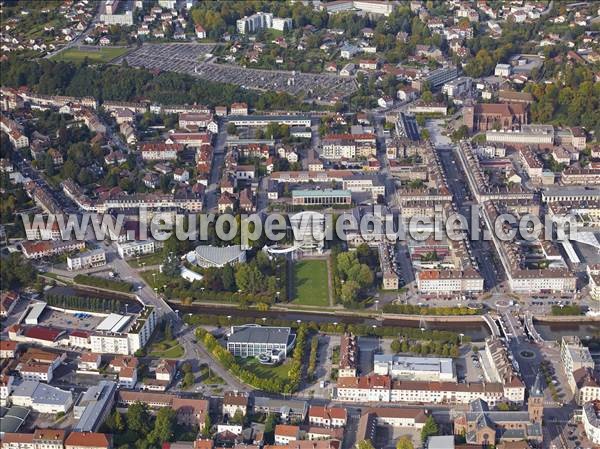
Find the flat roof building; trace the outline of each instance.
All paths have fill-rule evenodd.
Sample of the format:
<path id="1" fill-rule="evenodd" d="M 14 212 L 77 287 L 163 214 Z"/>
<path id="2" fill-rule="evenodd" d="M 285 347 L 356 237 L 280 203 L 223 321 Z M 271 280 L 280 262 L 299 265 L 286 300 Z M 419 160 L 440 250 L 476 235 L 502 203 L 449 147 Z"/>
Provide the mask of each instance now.
<path id="1" fill-rule="evenodd" d="M 6 433 L 13 433 L 18 431 L 23 424 L 27 418 L 30 412 L 29 408 L 20 406 L 12 406 L 8 408 L 0 407 L 0 435 L 4 435 Z"/>
<path id="2" fill-rule="evenodd" d="M 260 355 L 269 353 L 274 350 L 283 352 L 285 358 L 295 343 L 295 334 L 291 334 L 291 328 L 287 327 L 263 327 L 256 325 L 244 325 L 242 326 L 232 326 L 231 331 L 227 343 L 227 348 L 234 356 L 247 357 L 255 357 Z"/>
<path id="3" fill-rule="evenodd" d="M 308 412 L 308 404 L 306 401 L 290 399 L 284 400 L 265 397 L 255 397 L 253 400 L 253 409 L 254 413 L 271 413 L 279 415 L 284 420 L 292 419 L 300 421 L 304 421 Z"/>
<path id="4" fill-rule="evenodd" d="M 47 303 L 43 302 L 39 302 L 32 305 L 30 310 L 28 314 L 25 319 L 25 324 L 34 325 L 38 324 L 41 315 L 46 307 Z"/>
<path id="5" fill-rule="evenodd" d="M 389 375 L 394 379 L 429 381 L 450 381 L 456 382 L 457 378 L 452 359 L 450 358 L 426 357 L 409 357 L 394 355 L 375 354 L 374 357 L 374 373 L 382 375 Z"/>
<path id="6" fill-rule="evenodd" d="M 307 190 L 303 189 L 301 190 L 296 190 L 292 191 L 292 205 L 319 206 L 348 205 L 352 204 L 351 194 L 350 190 L 336 190 L 332 189 L 318 190 Z"/>
<path id="7" fill-rule="evenodd" d="M 74 408 L 74 417 L 80 419 L 72 430 L 78 432 L 95 432 L 105 420 L 107 416 L 110 412 L 114 403 L 117 386 L 116 382 L 103 380 L 96 385 L 86 390 L 78 403 Z"/>
<path id="8" fill-rule="evenodd" d="M 61 412 L 66 413 L 70 408 L 73 402 L 72 393 L 37 381 L 24 381 L 14 387 L 11 397 L 13 405 L 28 407 L 40 413 L 55 414 Z"/>
<path id="9" fill-rule="evenodd" d="M 311 120 L 309 116 L 297 115 L 244 115 L 236 116 L 232 115 L 228 117 L 228 123 L 233 123 L 237 126 L 266 126 L 271 123 L 276 123 L 282 125 L 311 127 Z"/>

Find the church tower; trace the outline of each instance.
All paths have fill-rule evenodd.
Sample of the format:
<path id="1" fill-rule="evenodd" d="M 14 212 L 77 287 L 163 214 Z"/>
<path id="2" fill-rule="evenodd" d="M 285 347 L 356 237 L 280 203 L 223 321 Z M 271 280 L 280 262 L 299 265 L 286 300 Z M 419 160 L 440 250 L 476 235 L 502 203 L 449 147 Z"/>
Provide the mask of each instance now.
<path id="1" fill-rule="evenodd" d="M 538 372 L 534 383 L 529 393 L 528 404 L 528 409 L 529 417 L 531 422 L 542 422 L 544 406 L 544 395 L 542 379 L 539 372 Z"/>

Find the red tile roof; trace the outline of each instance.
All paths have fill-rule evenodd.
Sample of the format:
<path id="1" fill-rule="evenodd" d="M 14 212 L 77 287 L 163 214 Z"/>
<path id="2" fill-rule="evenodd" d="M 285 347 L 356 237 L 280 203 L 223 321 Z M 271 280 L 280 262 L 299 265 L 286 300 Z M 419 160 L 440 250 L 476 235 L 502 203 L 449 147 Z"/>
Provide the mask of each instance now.
<path id="1" fill-rule="evenodd" d="M 298 426 L 292 425 L 278 424 L 275 428 L 275 435 L 298 438 L 300 429 Z"/>
<path id="2" fill-rule="evenodd" d="M 61 429 L 52 429 L 48 428 L 42 429 L 39 428 L 35 430 L 33 438 L 35 441 L 40 440 L 64 441 L 65 437 L 65 430 Z"/>
<path id="3" fill-rule="evenodd" d="M 0 350 L 3 351 L 12 351 L 16 350 L 17 346 L 17 342 L 13 341 L 5 340 L 0 340 Z"/>
<path id="4" fill-rule="evenodd" d="M 89 432 L 71 432 L 67 438 L 64 445 L 68 448 L 69 446 L 90 447 L 102 447 L 109 448 L 111 445 L 111 436 L 103 433 Z"/>
<path id="5" fill-rule="evenodd" d="M 25 330 L 24 335 L 29 338 L 48 341 L 54 342 L 59 336 L 66 331 L 48 327 L 40 326 L 35 326 Z"/>

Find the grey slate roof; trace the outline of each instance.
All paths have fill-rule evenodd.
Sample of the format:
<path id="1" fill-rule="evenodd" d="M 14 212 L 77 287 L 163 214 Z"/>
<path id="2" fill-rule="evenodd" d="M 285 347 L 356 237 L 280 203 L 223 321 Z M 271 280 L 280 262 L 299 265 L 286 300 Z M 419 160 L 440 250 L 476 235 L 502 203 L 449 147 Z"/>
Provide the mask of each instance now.
<path id="1" fill-rule="evenodd" d="M 289 327 L 264 327 L 242 326 L 234 326 L 232 335 L 229 336 L 228 343 L 255 343 L 278 344 L 287 344 L 290 336 L 291 330 Z"/>

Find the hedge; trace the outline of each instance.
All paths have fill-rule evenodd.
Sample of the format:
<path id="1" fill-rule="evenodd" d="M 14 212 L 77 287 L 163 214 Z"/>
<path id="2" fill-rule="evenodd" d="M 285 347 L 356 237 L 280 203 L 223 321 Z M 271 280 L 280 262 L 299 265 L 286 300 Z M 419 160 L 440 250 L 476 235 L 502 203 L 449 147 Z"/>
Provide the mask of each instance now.
<path id="1" fill-rule="evenodd" d="M 79 274 L 74 277 L 75 283 L 95 287 L 116 291 L 124 293 L 128 293 L 133 291 L 133 284 L 124 281 L 118 280 L 108 279 L 87 275 Z"/>

